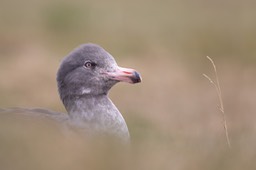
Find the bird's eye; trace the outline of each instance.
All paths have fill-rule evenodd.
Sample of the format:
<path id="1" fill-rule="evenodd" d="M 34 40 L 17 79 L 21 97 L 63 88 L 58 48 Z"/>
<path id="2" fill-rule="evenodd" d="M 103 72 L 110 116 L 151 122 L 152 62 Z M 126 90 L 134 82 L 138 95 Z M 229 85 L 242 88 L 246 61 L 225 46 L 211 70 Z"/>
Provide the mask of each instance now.
<path id="1" fill-rule="evenodd" d="M 87 68 L 94 68 L 96 65 L 97 64 L 90 61 L 86 61 L 84 64 L 84 67 Z"/>

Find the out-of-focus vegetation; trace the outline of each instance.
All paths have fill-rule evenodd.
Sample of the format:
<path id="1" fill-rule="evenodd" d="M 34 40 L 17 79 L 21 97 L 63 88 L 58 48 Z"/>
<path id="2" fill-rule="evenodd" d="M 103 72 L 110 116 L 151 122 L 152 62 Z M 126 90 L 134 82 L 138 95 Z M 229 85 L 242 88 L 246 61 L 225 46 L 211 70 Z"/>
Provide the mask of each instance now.
<path id="1" fill-rule="evenodd" d="M 63 137 L 55 127 L 47 126 L 42 122 L 29 123 L 21 117 L 14 117 L 2 116 L 0 120 L 0 169 L 148 169 L 189 169 L 193 170 L 204 169 L 252 169 L 256 167 L 255 158 L 256 128 L 255 124 L 256 72 L 256 2 L 248 0 L 220 1 L 184 0 L 180 1 L 174 0 L 166 1 L 141 0 L 119 1 L 115 0 L 103 1 L 96 0 L 78 1 L 0 0 L 0 107 L 43 107 L 58 111 L 65 111 L 58 97 L 55 79 L 55 75 L 61 58 L 81 43 L 93 42 L 101 45 L 113 55 L 121 66 L 132 67 L 138 70 L 142 74 L 143 82 L 134 86 L 123 84 L 119 84 L 112 89 L 110 95 L 113 101 L 124 115 L 130 130 L 132 139 L 131 148 L 126 150 L 100 143 L 94 147 L 91 142 L 82 140 L 77 136 L 70 138 Z M 214 74 L 210 64 L 206 58 L 207 55 L 214 59 L 218 70 L 222 90 L 225 109 L 232 148 L 228 149 L 222 124 L 222 118 L 217 106 L 218 102 L 214 87 L 202 76 L 203 73 Z"/>

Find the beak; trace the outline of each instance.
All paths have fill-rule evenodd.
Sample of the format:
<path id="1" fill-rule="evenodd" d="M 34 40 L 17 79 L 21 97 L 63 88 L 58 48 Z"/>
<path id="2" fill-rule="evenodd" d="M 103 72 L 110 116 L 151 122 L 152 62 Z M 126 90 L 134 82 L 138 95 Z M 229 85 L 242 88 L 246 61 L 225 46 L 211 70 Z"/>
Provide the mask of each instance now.
<path id="1" fill-rule="evenodd" d="M 131 84 L 139 83 L 143 80 L 142 79 L 139 73 L 133 69 L 118 67 L 117 66 L 117 70 L 114 72 L 110 72 L 106 73 L 110 76 L 110 79 L 115 80 L 122 82 L 133 83 Z"/>

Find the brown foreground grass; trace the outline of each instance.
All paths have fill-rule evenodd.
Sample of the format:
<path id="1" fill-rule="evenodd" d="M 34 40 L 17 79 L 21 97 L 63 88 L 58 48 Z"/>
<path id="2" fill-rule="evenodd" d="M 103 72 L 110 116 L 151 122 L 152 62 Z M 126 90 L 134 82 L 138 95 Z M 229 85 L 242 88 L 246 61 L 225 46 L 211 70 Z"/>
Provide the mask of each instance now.
<path id="1" fill-rule="evenodd" d="M 204 77 L 208 79 L 211 84 L 215 87 L 216 92 L 218 96 L 219 101 L 219 105 L 218 105 L 220 112 L 222 115 L 223 126 L 225 131 L 226 138 L 228 146 L 231 147 L 229 136 L 228 128 L 227 123 L 224 107 L 222 96 L 222 94 L 219 80 L 216 66 L 213 60 L 208 56 L 207 57 L 207 58 L 211 63 L 213 67 L 214 75 L 214 79 L 209 77 L 207 74 L 203 74 Z"/>

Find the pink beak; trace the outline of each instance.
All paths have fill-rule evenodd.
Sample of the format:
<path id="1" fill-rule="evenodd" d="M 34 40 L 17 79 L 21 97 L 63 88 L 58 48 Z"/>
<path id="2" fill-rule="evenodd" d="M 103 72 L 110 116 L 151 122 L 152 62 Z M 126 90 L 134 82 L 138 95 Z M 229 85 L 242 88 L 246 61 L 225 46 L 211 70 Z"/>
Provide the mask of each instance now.
<path id="1" fill-rule="evenodd" d="M 135 84 L 133 83 L 138 83 L 142 81 L 142 79 L 139 73 L 133 69 L 118 67 L 117 66 L 117 70 L 114 72 L 108 72 L 107 74 L 109 75 L 111 79 L 124 82 L 130 83 Z"/>

